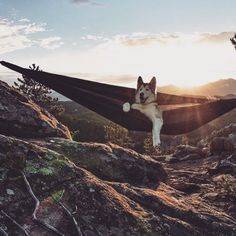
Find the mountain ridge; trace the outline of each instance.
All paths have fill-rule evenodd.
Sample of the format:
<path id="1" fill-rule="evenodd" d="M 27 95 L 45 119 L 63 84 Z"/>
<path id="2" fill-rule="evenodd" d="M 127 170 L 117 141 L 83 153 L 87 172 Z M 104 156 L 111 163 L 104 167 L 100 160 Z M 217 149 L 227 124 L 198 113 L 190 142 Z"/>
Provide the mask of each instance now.
<path id="1" fill-rule="evenodd" d="M 229 79 L 222 79 L 202 85 L 189 88 L 186 88 L 178 86 L 172 84 L 164 86 L 157 87 L 157 91 L 163 93 L 173 94 L 178 95 L 183 95 L 190 96 L 188 95 L 197 96 L 217 96 L 229 98 L 236 98 L 236 80 L 232 78 L 227 78 Z M 58 92 L 53 92 L 51 96 L 56 97 L 61 101 L 67 101 L 71 99 L 69 99 L 62 95 L 57 93 Z"/>
<path id="2" fill-rule="evenodd" d="M 170 85 L 158 87 L 158 92 L 175 94 L 178 95 L 189 95 L 208 96 L 226 96 L 230 94 L 236 95 L 236 80 L 232 78 L 227 78 L 229 79 L 222 79 L 212 82 L 199 86 L 192 87 L 190 88 L 185 88 L 174 85 Z"/>

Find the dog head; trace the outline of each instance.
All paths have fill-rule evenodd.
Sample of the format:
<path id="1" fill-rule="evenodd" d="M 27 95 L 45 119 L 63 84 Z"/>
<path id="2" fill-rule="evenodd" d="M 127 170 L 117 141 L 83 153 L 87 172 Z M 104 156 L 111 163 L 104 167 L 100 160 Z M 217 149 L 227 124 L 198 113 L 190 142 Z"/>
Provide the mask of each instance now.
<path id="1" fill-rule="evenodd" d="M 154 76 L 149 83 L 144 83 L 141 76 L 139 76 L 137 83 L 137 87 L 135 95 L 135 101 L 136 103 L 147 104 L 155 101 L 156 100 L 156 96 L 155 92 L 156 88 L 156 79 Z"/>

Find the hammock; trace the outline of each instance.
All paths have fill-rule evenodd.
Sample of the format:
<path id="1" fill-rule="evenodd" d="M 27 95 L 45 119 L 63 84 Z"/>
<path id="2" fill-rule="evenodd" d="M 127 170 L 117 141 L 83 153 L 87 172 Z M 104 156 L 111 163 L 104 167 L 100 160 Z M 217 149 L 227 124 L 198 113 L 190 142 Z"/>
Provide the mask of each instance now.
<path id="1" fill-rule="evenodd" d="M 133 103 L 135 93 L 135 89 L 105 84 L 71 77 L 27 69 L 18 66 L 4 61 L 0 61 L 2 65 L 12 70 L 20 73 L 34 80 L 47 86 L 61 94 L 118 124 L 130 130 L 139 131 L 146 131 L 150 132 L 152 129 L 152 123 L 146 116 L 135 110 L 132 110 L 127 113 L 123 112 L 122 106 L 124 102 L 128 102 Z M 204 98 L 181 96 L 167 94 L 161 93 L 157 93 L 157 100 L 159 105 L 173 105 L 190 103 L 194 105 L 163 111 L 164 125 L 160 133 L 170 135 L 176 135 L 186 133 L 194 130 L 235 108 L 236 108 L 236 99 L 209 101 L 208 99 Z"/>

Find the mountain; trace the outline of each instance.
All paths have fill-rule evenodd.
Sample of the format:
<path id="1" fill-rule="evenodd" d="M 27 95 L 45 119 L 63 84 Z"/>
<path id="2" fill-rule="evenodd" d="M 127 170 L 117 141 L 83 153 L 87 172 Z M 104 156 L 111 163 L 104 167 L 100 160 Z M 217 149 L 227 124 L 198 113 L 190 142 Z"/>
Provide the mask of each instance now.
<path id="1" fill-rule="evenodd" d="M 226 96 L 230 94 L 231 96 L 229 97 L 236 95 L 236 80 L 231 78 L 227 79 L 223 79 L 213 82 L 200 86 L 189 88 L 184 88 L 173 85 L 169 85 L 157 88 L 159 92 L 168 93 L 179 95 L 190 95 L 209 96 Z"/>

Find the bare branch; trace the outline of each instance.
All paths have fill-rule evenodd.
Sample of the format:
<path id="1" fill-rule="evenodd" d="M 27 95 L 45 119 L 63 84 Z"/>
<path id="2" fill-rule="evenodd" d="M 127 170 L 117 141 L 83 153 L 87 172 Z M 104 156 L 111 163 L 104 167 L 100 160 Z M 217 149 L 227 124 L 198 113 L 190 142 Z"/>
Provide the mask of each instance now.
<path id="1" fill-rule="evenodd" d="M 56 202 L 62 207 L 67 214 L 72 220 L 76 228 L 77 233 L 79 236 L 83 236 L 83 235 L 77 221 L 73 215 L 73 214 L 60 200 L 56 200 L 52 195 L 52 197 L 54 200 Z"/>
<path id="2" fill-rule="evenodd" d="M 26 177 L 23 171 L 21 171 L 21 173 L 23 177 L 25 183 L 28 191 L 33 199 L 34 199 L 35 203 L 35 208 L 32 215 L 34 221 L 38 223 L 47 229 L 53 232 L 58 235 L 63 236 L 65 235 L 57 229 L 51 225 L 42 221 L 41 220 L 37 218 L 37 213 L 39 209 L 40 205 L 40 201 L 39 200 L 35 195 L 31 187 L 29 182 Z"/>
<path id="3" fill-rule="evenodd" d="M 28 232 L 18 223 L 9 215 L 5 212 L 6 211 L 1 210 L 1 214 L 5 216 L 6 217 L 19 228 L 23 231 L 26 236 L 29 236 Z"/>
<path id="4" fill-rule="evenodd" d="M 8 236 L 8 234 L 1 226 L 0 224 L 0 234 L 4 236 Z"/>

